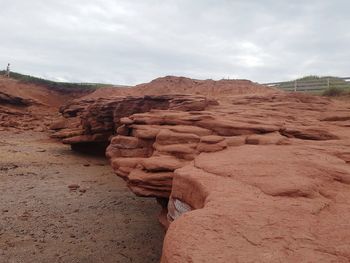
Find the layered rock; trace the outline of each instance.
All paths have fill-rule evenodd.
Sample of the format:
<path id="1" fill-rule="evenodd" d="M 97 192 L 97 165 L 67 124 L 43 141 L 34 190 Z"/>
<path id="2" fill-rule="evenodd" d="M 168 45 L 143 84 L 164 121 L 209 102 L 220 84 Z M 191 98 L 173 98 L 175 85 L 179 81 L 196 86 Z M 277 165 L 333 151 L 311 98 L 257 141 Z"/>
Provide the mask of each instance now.
<path id="1" fill-rule="evenodd" d="M 21 82 L 13 79 L 0 76 L 0 130 L 14 130 L 19 131 L 28 130 L 43 131 L 47 130 L 53 120 L 58 117 L 57 110 L 62 103 L 66 102 L 75 97 L 86 95 L 88 92 L 71 91 L 67 90 L 63 92 L 56 89 L 51 89 L 44 86 Z"/>
<path id="2" fill-rule="evenodd" d="M 347 229 L 349 224 L 343 217 L 334 215 L 336 210 L 347 216 L 350 203 L 346 201 L 350 192 L 350 172 L 349 161 L 350 131 L 344 124 L 350 111 L 346 104 L 335 103 L 327 99 L 297 94 L 278 94 L 271 96 L 248 96 L 232 98 L 230 104 L 224 104 L 202 111 L 155 110 L 145 113 L 134 114 L 120 121 L 128 135 L 123 132 L 113 138 L 107 152 L 116 174 L 125 179 L 130 189 L 139 196 L 158 197 L 164 208 L 160 220 L 168 229 L 164 245 L 162 262 L 247 262 L 251 261 L 268 262 L 293 262 L 304 260 L 331 262 L 348 262 L 350 249 L 344 245 L 344 240 L 350 237 L 350 232 L 342 230 L 342 226 Z M 324 114 L 333 116 L 325 119 Z"/>
<path id="3" fill-rule="evenodd" d="M 133 87 L 125 88 L 126 87 L 101 88 L 85 97 L 89 99 L 106 98 L 116 96 L 139 96 L 150 95 L 154 96 L 171 95 L 176 95 L 180 94 L 185 95 L 198 95 L 205 96 L 209 98 L 224 100 L 228 97 L 235 95 L 253 94 L 267 94 L 276 93 L 277 90 L 253 82 L 248 80 L 230 79 L 214 80 L 210 79 L 204 80 L 192 79 L 184 77 L 168 76 L 155 79 L 148 83 L 140 84 Z"/>
<path id="4" fill-rule="evenodd" d="M 51 127 L 56 132 L 51 136 L 62 139 L 64 143 L 72 145 L 72 149 L 87 151 L 89 147 L 93 152 L 96 147 L 100 147 L 104 151 L 109 142 L 110 137 L 118 132 L 122 134 L 129 134 L 128 130 L 125 126 L 129 119 L 122 119 L 135 113 L 147 112 L 153 109 L 163 109 L 187 111 L 190 110 L 203 110 L 210 105 L 216 104 L 215 100 L 209 100 L 203 96 L 177 95 L 164 95 L 162 96 L 145 96 L 137 97 L 133 96 L 89 99 L 80 99 L 63 106 L 60 110 L 65 120 L 60 120 Z"/>
<path id="5" fill-rule="evenodd" d="M 325 127 L 321 129 L 320 122 L 317 118 L 318 113 L 312 107 L 322 106 L 331 109 L 333 104 L 329 101 L 315 99 L 309 102 L 304 102 L 306 98 L 301 94 L 294 98 L 293 106 L 282 106 L 280 110 L 276 111 L 276 103 L 285 100 L 293 101 L 293 95 L 278 94 L 273 101 L 268 95 L 264 101 L 262 109 L 255 108 L 259 105 L 255 101 L 265 99 L 258 97 L 245 97 L 235 98 L 240 102 L 246 100 L 248 105 L 244 106 L 233 101 L 231 105 L 222 105 L 213 107 L 208 111 L 194 111 L 154 110 L 144 113 L 133 114 L 127 118 L 121 118 L 119 122 L 123 128 L 117 130 L 118 136 L 114 137 L 107 151 L 107 155 L 112 161 L 116 173 L 128 178 L 128 172 L 137 169 L 144 172 L 145 179 L 151 173 L 157 171 L 164 181 L 162 172 L 167 172 L 169 182 L 174 175 L 168 172 L 174 172 L 178 167 L 162 167 L 163 163 L 162 159 L 171 157 L 180 161 L 183 166 L 195 159 L 200 153 L 207 153 L 220 151 L 233 146 L 239 146 L 244 144 L 263 145 L 279 145 L 297 143 L 293 138 L 318 141 L 339 139 L 338 135 Z M 156 157 L 160 167 L 151 170 L 143 165 L 144 159 L 151 159 Z M 127 167 L 123 166 L 118 160 L 125 158 L 135 158 L 131 166 L 129 161 Z M 293 119 L 287 120 L 290 113 L 285 112 L 291 110 L 298 114 Z M 147 193 L 145 188 L 141 195 L 161 197 L 151 192 Z M 136 188 L 136 182 L 128 179 L 128 183 L 131 189 Z M 144 180 L 134 193 L 141 194 L 140 187 L 146 187 Z M 160 196 L 169 196 L 169 191 Z M 305 111 L 306 103 L 309 110 Z M 261 116 L 254 116 L 257 112 Z M 264 110 L 266 115 L 261 115 Z M 149 185 L 153 189 L 155 185 Z"/>
<path id="6" fill-rule="evenodd" d="M 77 102 L 62 109 L 62 113 L 69 119 L 81 120 L 75 128 L 80 131 L 80 136 L 66 136 L 65 142 L 72 144 L 103 141 L 109 143 L 106 153 L 116 174 L 125 180 L 129 188 L 138 196 L 155 197 L 163 207 L 160 217 L 161 223 L 168 228 L 164 243 L 162 263 L 176 262 L 346 262 L 350 261 L 350 247 L 346 244 L 349 238 L 350 194 L 350 108 L 348 104 L 323 98 L 295 93 L 268 92 L 254 95 L 225 96 L 217 106 L 200 96 L 167 96 L 96 98 L 89 102 Z M 67 128 L 58 132 L 64 133 L 72 128 Z"/>
<path id="7" fill-rule="evenodd" d="M 209 154 L 205 153 L 198 156 L 195 162 L 175 171 L 168 214 L 170 220 L 175 220 L 169 227 L 164 243 L 162 262 L 337 262 L 349 262 L 350 248 L 346 241 L 350 236 L 349 210 L 350 186 L 350 166 L 341 159 L 333 155 L 301 145 L 276 146 L 244 145 Z M 349 140 L 345 146 L 350 146 Z"/>

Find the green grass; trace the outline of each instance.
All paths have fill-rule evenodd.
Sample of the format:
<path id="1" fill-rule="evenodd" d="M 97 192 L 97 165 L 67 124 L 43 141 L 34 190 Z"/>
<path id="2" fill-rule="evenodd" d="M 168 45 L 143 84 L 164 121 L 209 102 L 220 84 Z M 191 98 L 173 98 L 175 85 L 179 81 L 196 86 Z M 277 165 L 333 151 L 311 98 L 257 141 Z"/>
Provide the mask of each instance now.
<path id="1" fill-rule="evenodd" d="M 338 96 L 345 95 L 350 93 L 350 83 L 338 77 L 332 76 L 321 76 L 311 75 L 309 76 L 305 76 L 301 78 L 294 80 L 281 83 L 276 87 L 287 90 L 293 91 L 294 89 L 295 81 L 297 84 L 297 90 L 319 95 L 330 96 Z M 310 90 L 302 90 L 308 88 Z M 329 82 L 329 88 L 327 87 Z"/>
<path id="2" fill-rule="evenodd" d="M 345 92 L 343 88 L 335 87 L 331 87 L 323 91 L 322 95 L 324 96 L 328 96 L 333 97 L 344 95 Z"/>
<path id="3" fill-rule="evenodd" d="M 329 79 L 330 85 L 335 84 L 333 85 L 337 84 L 346 85 L 350 88 L 350 83 L 338 77 L 334 76 L 326 76 L 308 75 L 310 76 L 305 76 L 301 78 L 297 79 L 296 80 L 296 81 L 305 82 L 319 81 L 323 81 L 327 82 L 327 79 Z"/>
<path id="4" fill-rule="evenodd" d="M 44 86 L 48 88 L 63 92 L 72 91 L 93 91 L 99 88 L 104 87 L 109 87 L 113 86 L 111 84 L 91 83 L 79 83 L 59 82 L 53 81 L 40 78 L 28 75 L 21 74 L 16 72 L 11 72 L 11 73 L 10 77 L 21 82 L 26 83 L 34 84 Z M 6 71 L 0 71 L 0 75 L 4 75 Z"/>

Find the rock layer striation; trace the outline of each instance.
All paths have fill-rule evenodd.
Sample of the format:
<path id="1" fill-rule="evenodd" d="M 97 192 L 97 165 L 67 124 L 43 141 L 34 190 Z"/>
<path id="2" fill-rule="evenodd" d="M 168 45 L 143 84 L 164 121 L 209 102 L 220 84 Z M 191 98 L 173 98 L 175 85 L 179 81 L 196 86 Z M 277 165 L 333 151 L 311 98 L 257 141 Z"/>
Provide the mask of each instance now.
<path id="1" fill-rule="evenodd" d="M 162 263 L 193 262 L 348 262 L 350 258 L 350 247 L 347 241 L 350 237 L 350 119 L 350 104 L 324 98 L 296 93 L 267 92 L 265 93 L 228 96 L 215 102 L 202 96 L 180 95 L 129 97 L 117 97 L 75 102 L 60 109 L 68 121 L 76 124 L 57 125 L 56 137 L 65 138 L 64 142 L 74 145 L 105 142 L 108 146 L 106 153 L 116 174 L 125 180 L 129 188 L 138 196 L 156 197 L 163 208 L 160 218 L 161 223 L 168 228 L 164 243 Z"/>

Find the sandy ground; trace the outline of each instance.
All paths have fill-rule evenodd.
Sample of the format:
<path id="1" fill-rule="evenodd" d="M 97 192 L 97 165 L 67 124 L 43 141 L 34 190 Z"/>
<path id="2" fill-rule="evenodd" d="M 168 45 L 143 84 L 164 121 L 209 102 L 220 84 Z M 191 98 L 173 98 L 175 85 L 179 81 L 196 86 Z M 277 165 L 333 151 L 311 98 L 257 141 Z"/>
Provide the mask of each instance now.
<path id="1" fill-rule="evenodd" d="M 80 155 L 71 151 L 69 147 L 48 139 L 48 134 L 28 132 L 15 134 L 8 132 L 0 132 L 0 262 L 30 263 L 47 262 L 158 262 L 160 257 L 163 237 L 163 231 L 158 223 L 157 216 L 159 208 L 155 200 L 135 197 L 125 186 L 124 182 L 112 173 L 112 169 L 104 158 Z M 75 184 L 81 186 L 76 190 L 71 190 L 68 186 Z"/>

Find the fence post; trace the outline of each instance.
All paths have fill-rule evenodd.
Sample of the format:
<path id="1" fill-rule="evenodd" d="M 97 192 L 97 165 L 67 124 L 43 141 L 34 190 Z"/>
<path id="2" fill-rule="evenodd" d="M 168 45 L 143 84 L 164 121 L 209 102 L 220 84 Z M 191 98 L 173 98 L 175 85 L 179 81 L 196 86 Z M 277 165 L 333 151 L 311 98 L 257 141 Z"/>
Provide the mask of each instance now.
<path id="1" fill-rule="evenodd" d="M 294 83 L 294 92 L 298 91 L 297 90 L 297 80 L 295 80 Z"/>
<path id="2" fill-rule="evenodd" d="M 327 79 L 327 89 L 331 88 L 330 87 L 330 81 L 328 77 Z"/>

